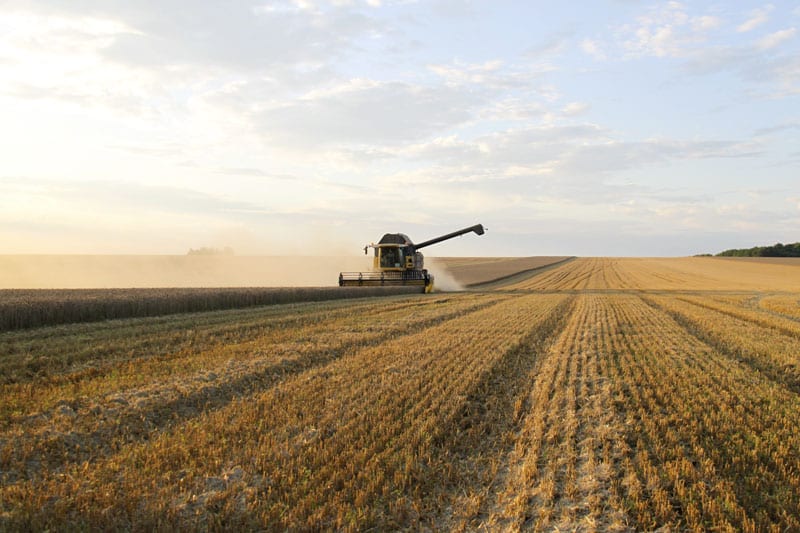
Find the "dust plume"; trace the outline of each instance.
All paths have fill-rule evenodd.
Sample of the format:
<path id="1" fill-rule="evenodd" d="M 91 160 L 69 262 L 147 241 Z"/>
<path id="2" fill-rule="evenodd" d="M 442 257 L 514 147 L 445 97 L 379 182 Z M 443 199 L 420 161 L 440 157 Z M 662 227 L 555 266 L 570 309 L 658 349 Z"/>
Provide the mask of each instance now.
<path id="1" fill-rule="evenodd" d="M 371 269 L 371 258 L 363 256 L 219 256 L 188 255 L 184 256 L 155 255 L 0 255 L 0 288 L 129 288 L 182 287 L 242 287 L 333 286 L 338 284 L 339 271 L 362 271 Z"/>
<path id="2" fill-rule="evenodd" d="M 434 277 L 434 291 L 442 291 L 446 292 L 463 291 L 465 289 L 453 276 L 443 263 L 434 258 L 425 257 L 425 266 Z"/>

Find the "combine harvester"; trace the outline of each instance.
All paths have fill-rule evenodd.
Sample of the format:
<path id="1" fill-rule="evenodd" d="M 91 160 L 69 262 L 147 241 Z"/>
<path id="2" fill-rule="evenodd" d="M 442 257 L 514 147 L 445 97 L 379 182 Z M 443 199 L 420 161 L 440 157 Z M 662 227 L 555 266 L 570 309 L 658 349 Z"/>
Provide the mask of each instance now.
<path id="1" fill-rule="evenodd" d="M 342 272 L 339 276 L 339 286 L 379 286 L 416 285 L 421 286 L 424 293 L 432 292 L 434 279 L 424 267 L 423 256 L 418 250 L 431 245 L 472 232 L 482 236 L 486 230 L 480 223 L 473 226 L 432 239 L 419 244 L 414 244 L 407 235 L 401 233 L 385 234 L 380 240 L 378 244 L 369 244 L 363 248 L 366 255 L 369 248 L 374 248 L 373 272 Z"/>

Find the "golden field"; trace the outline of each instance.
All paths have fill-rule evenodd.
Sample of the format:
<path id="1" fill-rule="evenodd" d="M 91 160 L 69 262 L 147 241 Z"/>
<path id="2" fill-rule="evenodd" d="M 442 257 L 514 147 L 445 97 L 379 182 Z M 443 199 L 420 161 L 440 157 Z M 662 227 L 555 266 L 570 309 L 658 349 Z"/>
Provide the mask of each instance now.
<path id="1" fill-rule="evenodd" d="M 579 258 L 531 271 L 527 277 L 463 292 L 405 295 L 287 304 L 45 327 L 0 333 L 0 529 L 266 530 L 539 530 L 622 531 L 643 530 L 792 531 L 800 528 L 800 263 L 704 258 Z"/>

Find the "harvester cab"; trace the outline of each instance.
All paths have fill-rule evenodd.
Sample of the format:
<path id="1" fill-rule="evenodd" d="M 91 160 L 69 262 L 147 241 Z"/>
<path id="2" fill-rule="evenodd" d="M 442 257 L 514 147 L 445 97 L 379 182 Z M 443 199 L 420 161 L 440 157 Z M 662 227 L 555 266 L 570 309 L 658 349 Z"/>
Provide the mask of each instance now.
<path id="1" fill-rule="evenodd" d="M 419 249 L 472 232 L 482 236 L 486 230 L 480 223 L 473 226 L 417 244 L 413 243 L 407 235 L 401 233 L 385 234 L 377 244 L 370 244 L 364 247 L 365 255 L 370 248 L 374 248 L 373 270 L 369 272 L 342 272 L 339 276 L 339 286 L 346 286 L 416 285 L 422 287 L 423 292 L 431 292 L 433 285 L 433 277 L 424 267 L 424 258 Z"/>

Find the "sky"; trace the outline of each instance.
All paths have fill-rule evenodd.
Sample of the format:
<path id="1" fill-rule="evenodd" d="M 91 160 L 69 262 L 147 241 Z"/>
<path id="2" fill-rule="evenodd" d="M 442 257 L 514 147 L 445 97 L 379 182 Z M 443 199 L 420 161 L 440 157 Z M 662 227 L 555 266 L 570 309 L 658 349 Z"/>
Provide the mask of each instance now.
<path id="1" fill-rule="evenodd" d="M 428 256 L 676 256 L 800 240 L 800 2 L 590 0 L 569 2 L 482 0 L 226 0 L 0 0 L 0 254 L 185 254 L 190 248 L 231 246 L 240 255 L 351 255 L 388 232 L 403 232 L 418 242 L 481 222 L 489 229 L 484 236 L 467 235 L 427 249 Z"/>

